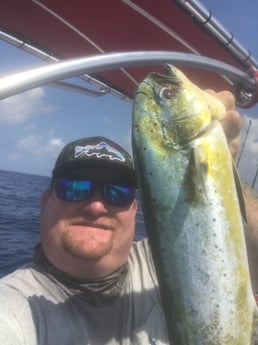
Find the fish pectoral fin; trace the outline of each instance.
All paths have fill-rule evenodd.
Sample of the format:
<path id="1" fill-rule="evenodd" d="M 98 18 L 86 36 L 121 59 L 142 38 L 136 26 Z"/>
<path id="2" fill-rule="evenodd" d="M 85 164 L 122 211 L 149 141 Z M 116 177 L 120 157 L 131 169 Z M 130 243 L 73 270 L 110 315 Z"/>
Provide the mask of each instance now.
<path id="1" fill-rule="evenodd" d="M 207 200 L 208 200 L 208 194 L 206 188 L 206 179 L 208 168 L 208 164 L 203 158 L 202 149 L 198 147 L 194 147 L 196 148 L 193 148 L 193 156 L 196 173 L 197 181 L 198 186 L 202 189 Z"/>
<path id="2" fill-rule="evenodd" d="M 247 217 L 245 201 L 241 184 L 240 178 L 234 161 L 232 157 L 232 162 L 234 178 L 239 202 L 240 209 L 244 222 L 247 223 Z"/>

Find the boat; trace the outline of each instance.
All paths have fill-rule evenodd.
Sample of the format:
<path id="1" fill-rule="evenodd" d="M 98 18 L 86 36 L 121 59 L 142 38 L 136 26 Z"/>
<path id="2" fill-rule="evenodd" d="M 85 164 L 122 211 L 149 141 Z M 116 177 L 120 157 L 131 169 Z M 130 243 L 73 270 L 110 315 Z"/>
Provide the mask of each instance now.
<path id="1" fill-rule="evenodd" d="M 47 64 L 43 67 L 0 79 L 0 100 L 22 91 L 28 90 L 37 86 L 49 84 L 94 96 L 103 96 L 110 93 L 126 100 L 132 100 L 137 84 L 151 71 L 161 71 L 165 62 L 169 62 L 179 66 L 200 87 L 218 90 L 227 89 L 235 93 L 238 107 L 250 107 L 257 103 L 257 73 L 258 63 L 249 51 L 240 44 L 234 36 L 216 19 L 212 13 L 197 0 L 159 0 L 159 3 L 143 0 L 120 0 L 87 2 L 83 0 L 66 1 L 44 0 L 10 0 L 0 2 L 0 38 L 43 59 Z M 79 85 L 68 83 L 66 79 L 78 75 L 84 83 Z M 92 83 L 94 88 L 89 87 Z"/>
<path id="2" fill-rule="evenodd" d="M 161 0 L 157 1 L 137 0 L 112 0 L 108 1 L 98 0 L 91 1 L 79 0 L 68 1 L 56 0 L 9 0 L 0 2 L 0 39 L 5 41 L 40 58 L 45 62 L 43 66 L 0 78 L 0 100 L 43 85 L 49 85 L 82 93 L 88 96 L 101 97 L 111 94 L 125 101 L 132 101 L 137 84 L 151 71 L 162 71 L 164 63 L 172 63 L 178 66 L 201 88 L 211 88 L 217 90 L 229 90 L 234 92 L 238 107 L 249 108 L 258 103 L 257 80 L 258 63 L 249 50 L 242 46 L 233 34 L 226 29 L 215 17 L 213 13 L 196 0 Z M 71 82 L 70 77 L 79 77 L 79 83 Z"/>

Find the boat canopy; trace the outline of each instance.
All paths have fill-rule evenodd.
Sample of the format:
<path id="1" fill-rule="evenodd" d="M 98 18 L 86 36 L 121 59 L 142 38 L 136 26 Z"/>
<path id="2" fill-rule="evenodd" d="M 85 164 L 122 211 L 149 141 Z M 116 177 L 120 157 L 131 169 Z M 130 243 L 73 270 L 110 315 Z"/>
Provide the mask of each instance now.
<path id="1" fill-rule="evenodd" d="M 162 72 L 165 62 L 176 63 L 199 87 L 220 90 L 228 89 L 235 92 L 239 106 L 248 107 L 258 102 L 256 86 L 258 64 L 249 50 L 245 49 L 236 39 L 233 34 L 226 30 L 213 14 L 196 0 L 161 0 L 157 1 L 137 0 L 96 0 L 92 1 L 78 0 L 69 1 L 57 0 L 9 0 L 0 2 L 0 38 L 5 40 L 40 57 L 55 66 L 67 61 L 69 65 L 62 65 L 59 70 L 65 67 L 66 72 L 59 76 L 55 73 L 50 77 L 41 81 L 41 83 L 49 83 L 97 96 L 112 93 L 121 98 L 132 100 L 137 85 L 149 72 L 156 71 Z M 60 80 L 79 74 L 86 84 L 72 85 Z M 13 87 L 11 92 L 0 91 L 0 98 L 6 97 L 17 92 Z M 18 92 L 37 86 L 35 82 L 18 90 Z M 89 89 L 88 83 L 92 83 L 94 87 Z M 73 72 L 68 73 L 69 67 Z M 2 83 L 2 90 L 6 87 Z M 4 81 L 8 84 L 8 78 Z"/>

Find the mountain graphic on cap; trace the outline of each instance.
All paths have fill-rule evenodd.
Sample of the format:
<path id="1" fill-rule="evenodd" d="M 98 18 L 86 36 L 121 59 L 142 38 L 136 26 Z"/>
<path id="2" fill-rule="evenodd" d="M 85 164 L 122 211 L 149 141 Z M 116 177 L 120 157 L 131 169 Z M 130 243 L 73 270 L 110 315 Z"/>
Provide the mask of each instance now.
<path id="1" fill-rule="evenodd" d="M 75 148 L 75 158 L 86 156 L 90 157 L 94 156 L 97 158 L 103 158 L 105 157 L 111 160 L 118 160 L 122 162 L 125 162 L 125 158 L 121 152 L 116 149 L 105 142 L 100 142 L 95 145 L 77 146 Z"/>

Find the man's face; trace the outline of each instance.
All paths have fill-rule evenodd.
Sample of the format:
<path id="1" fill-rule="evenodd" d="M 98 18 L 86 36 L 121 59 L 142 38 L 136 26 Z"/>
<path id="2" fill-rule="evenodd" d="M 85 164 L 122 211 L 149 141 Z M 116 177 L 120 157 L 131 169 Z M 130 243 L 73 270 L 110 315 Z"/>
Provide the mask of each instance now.
<path id="1" fill-rule="evenodd" d="M 52 263 L 60 269 L 68 273 L 73 274 L 74 269 L 68 267 L 72 262 L 78 269 L 80 265 L 88 266 L 86 264 L 107 266 L 107 271 L 111 272 L 126 262 L 134 235 L 137 206 L 135 199 L 130 206 L 124 207 L 118 207 L 109 205 L 102 197 L 98 189 L 97 189 L 91 199 L 87 201 L 70 201 L 62 200 L 58 198 L 55 191 L 46 191 L 43 196 L 42 200 L 41 215 L 41 240 L 45 254 Z M 116 176 L 110 176 L 113 180 Z"/>

